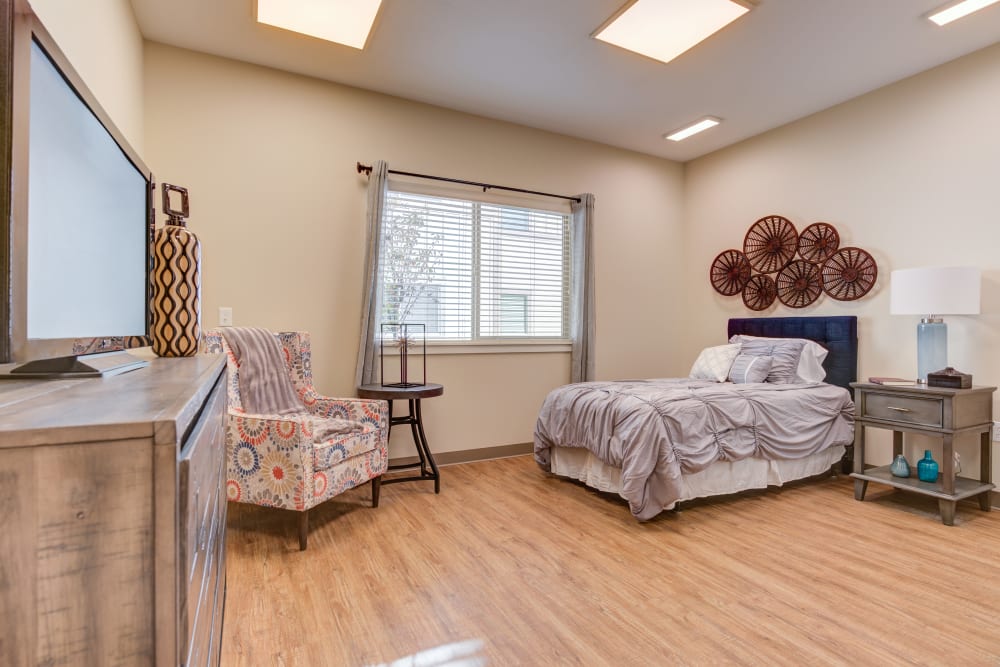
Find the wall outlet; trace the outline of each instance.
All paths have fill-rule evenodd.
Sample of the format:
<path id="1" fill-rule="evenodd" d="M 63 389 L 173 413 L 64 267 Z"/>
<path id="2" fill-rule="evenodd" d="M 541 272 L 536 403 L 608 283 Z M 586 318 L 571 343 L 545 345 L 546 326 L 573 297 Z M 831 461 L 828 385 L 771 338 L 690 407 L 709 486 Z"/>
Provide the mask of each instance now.
<path id="1" fill-rule="evenodd" d="M 232 326 L 233 322 L 232 315 L 233 315 L 231 307 L 219 307 L 218 314 L 218 320 L 219 326 Z"/>
<path id="2" fill-rule="evenodd" d="M 992 441 L 996 442 L 1000 442 L 1000 421 L 993 421 L 992 437 Z"/>

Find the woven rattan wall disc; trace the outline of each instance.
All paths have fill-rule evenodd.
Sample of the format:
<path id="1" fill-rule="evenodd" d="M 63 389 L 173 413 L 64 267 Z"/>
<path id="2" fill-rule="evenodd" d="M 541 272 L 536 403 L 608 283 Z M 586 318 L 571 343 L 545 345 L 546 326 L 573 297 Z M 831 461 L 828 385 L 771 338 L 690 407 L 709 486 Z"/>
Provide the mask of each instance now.
<path id="1" fill-rule="evenodd" d="M 873 257 L 867 252 L 860 248 L 854 247 L 846 247 L 833 254 L 822 266 L 822 289 L 832 298 L 843 301 L 850 301 L 858 299 L 868 293 L 874 285 L 878 276 L 877 265 Z"/>
<path id="2" fill-rule="evenodd" d="M 761 311 L 766 309 L 774 302 L 777 293 L 774 281 L 769 275 L 762 274 L 758 274 L 751 277 L 742 291 L 742 299 L 745 305 L 750 309 L 756 311 Z"/>
<path id="3" fill-rule="evenodd" d="M 810 262 L 803 260 L 794 260 L 781 269 L 776 279 L 777 297 L 784 304 L 792 308 L 801 308 L 814 302 L 822 292 L 822 287 L 820 267 Z"/>
<path id="4" fill-rule="evenodd" d="M 731 296 L 741 292 L 749 280 L 752 272 L 750 262 L 742 252 L 733 248 L 722 252 L 713 260 L 710 271 L 710 279 L 713 286 L 720 294 Z"/>
<path id="5" fill-rule="evenodd" d="M 762 273 L 773 273 L 780 270 L 794 257 L 798 247 L 798 236 L 794 225 L 787 219 L 781 216 L 771 215 L 760 219 L 752 225 L 745 236 L 743 249 L 753 268 Z"/>
<path id="6" fill-rule="evenodd" d="M 817 222 L 806 227 L 799 236 L 798 243 L 798 253 L 804 259 L 816 263 L 821 264 L 836 252 L 839 247 L 840 239 L 839 234 L 833 226 L 822 222 Z"/>

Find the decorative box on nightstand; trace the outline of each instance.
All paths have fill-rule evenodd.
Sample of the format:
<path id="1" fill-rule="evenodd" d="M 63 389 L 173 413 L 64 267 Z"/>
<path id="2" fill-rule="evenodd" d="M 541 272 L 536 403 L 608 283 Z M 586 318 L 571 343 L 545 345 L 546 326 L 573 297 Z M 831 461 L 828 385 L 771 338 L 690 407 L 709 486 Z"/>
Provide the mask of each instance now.
<path id="1" fill-rule="evenodd" d="M 972 387 L 972 376 L 958 371 L 951 367 L 947 367 L 941 370 L 928 373 L 927 380 L 928 386 L 935 387 L 958 388 L 966 389 Z"/>
<path id="2" fill-rule="evenodd" d="M 953 525 L 956 501 L 976 496 L 981 510 L 990 511 L 990 493 L 994 486 L 991 482 L 991 458 L 990 435 L 992 424 L 992 396 L 997 387 L 945 388 L 922 385 L 892 386 L 864 383 L 853 383 L 856 403 L 854 464 L 855 498 L 863 501 L 869 481 L 884 484 L 900 489 L 937 498 L 943 524 Z M 941 472 L 937 482 L 922 482 L 915 477 L 901 478 L 893 476 L 888 465 L 865 469 L 865 428 L 880 428 L 893 430 L 893 458 L 903 452 L 903 432 L 941 437 L 943 448 L 940 457 Z M 955 476 L 953 437 L 963 433 L 980 433 L 980 474 L 978 480 Z"/>

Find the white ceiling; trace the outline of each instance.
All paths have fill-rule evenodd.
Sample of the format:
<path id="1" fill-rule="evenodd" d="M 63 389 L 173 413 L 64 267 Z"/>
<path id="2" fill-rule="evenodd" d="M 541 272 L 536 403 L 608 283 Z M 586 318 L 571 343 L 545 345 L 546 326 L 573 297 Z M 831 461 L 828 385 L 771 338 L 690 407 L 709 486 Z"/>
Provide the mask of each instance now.
<path id="1" fill-rule="evenodd" d="M 625 0 L 385 0 L 366 49 L 361 51 L 255 23 L 254 0 L 131 0 L 141 31 L 147 39 L 324 79 L 685 162 L 1000 41 L 1000 3 L 940 29 L 923 17 L 944 0 L 761 0 L 751 12 L 670 63 L 662 64 L 589 37 Z M 723 118 L 722 125 L 680 143 L 666 141 L 661 136 L 705 115 Z"/>

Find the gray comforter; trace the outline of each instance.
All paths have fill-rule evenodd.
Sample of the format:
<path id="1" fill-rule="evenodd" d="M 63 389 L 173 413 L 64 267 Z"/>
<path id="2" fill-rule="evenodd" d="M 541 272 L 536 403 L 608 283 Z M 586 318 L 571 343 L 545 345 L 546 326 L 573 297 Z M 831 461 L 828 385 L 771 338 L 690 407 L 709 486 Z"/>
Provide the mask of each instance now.
<path id="1" fill-rule="evenodd" d="M 535 460 L 544 470 L 550 470 L 550 447 L 586 447 L 605 463 L 622 469 L 622 496 L 629 502 L 632 513 L 640 520 L 650 519 L 681 496 L 681 474 L 697 473 L 716 461 L 734 461 L 753 456 L 768 459 L 800 459 L 836 445 L 849 445 L 853 440 L 854 405 L 847 390 L 830 384 L 729 384 L 686 379 L 658 379 L 641 381 L 591 382 L 568 385 L 552 391 L 543 403 L 536 425 L 534 439 Z"/>

